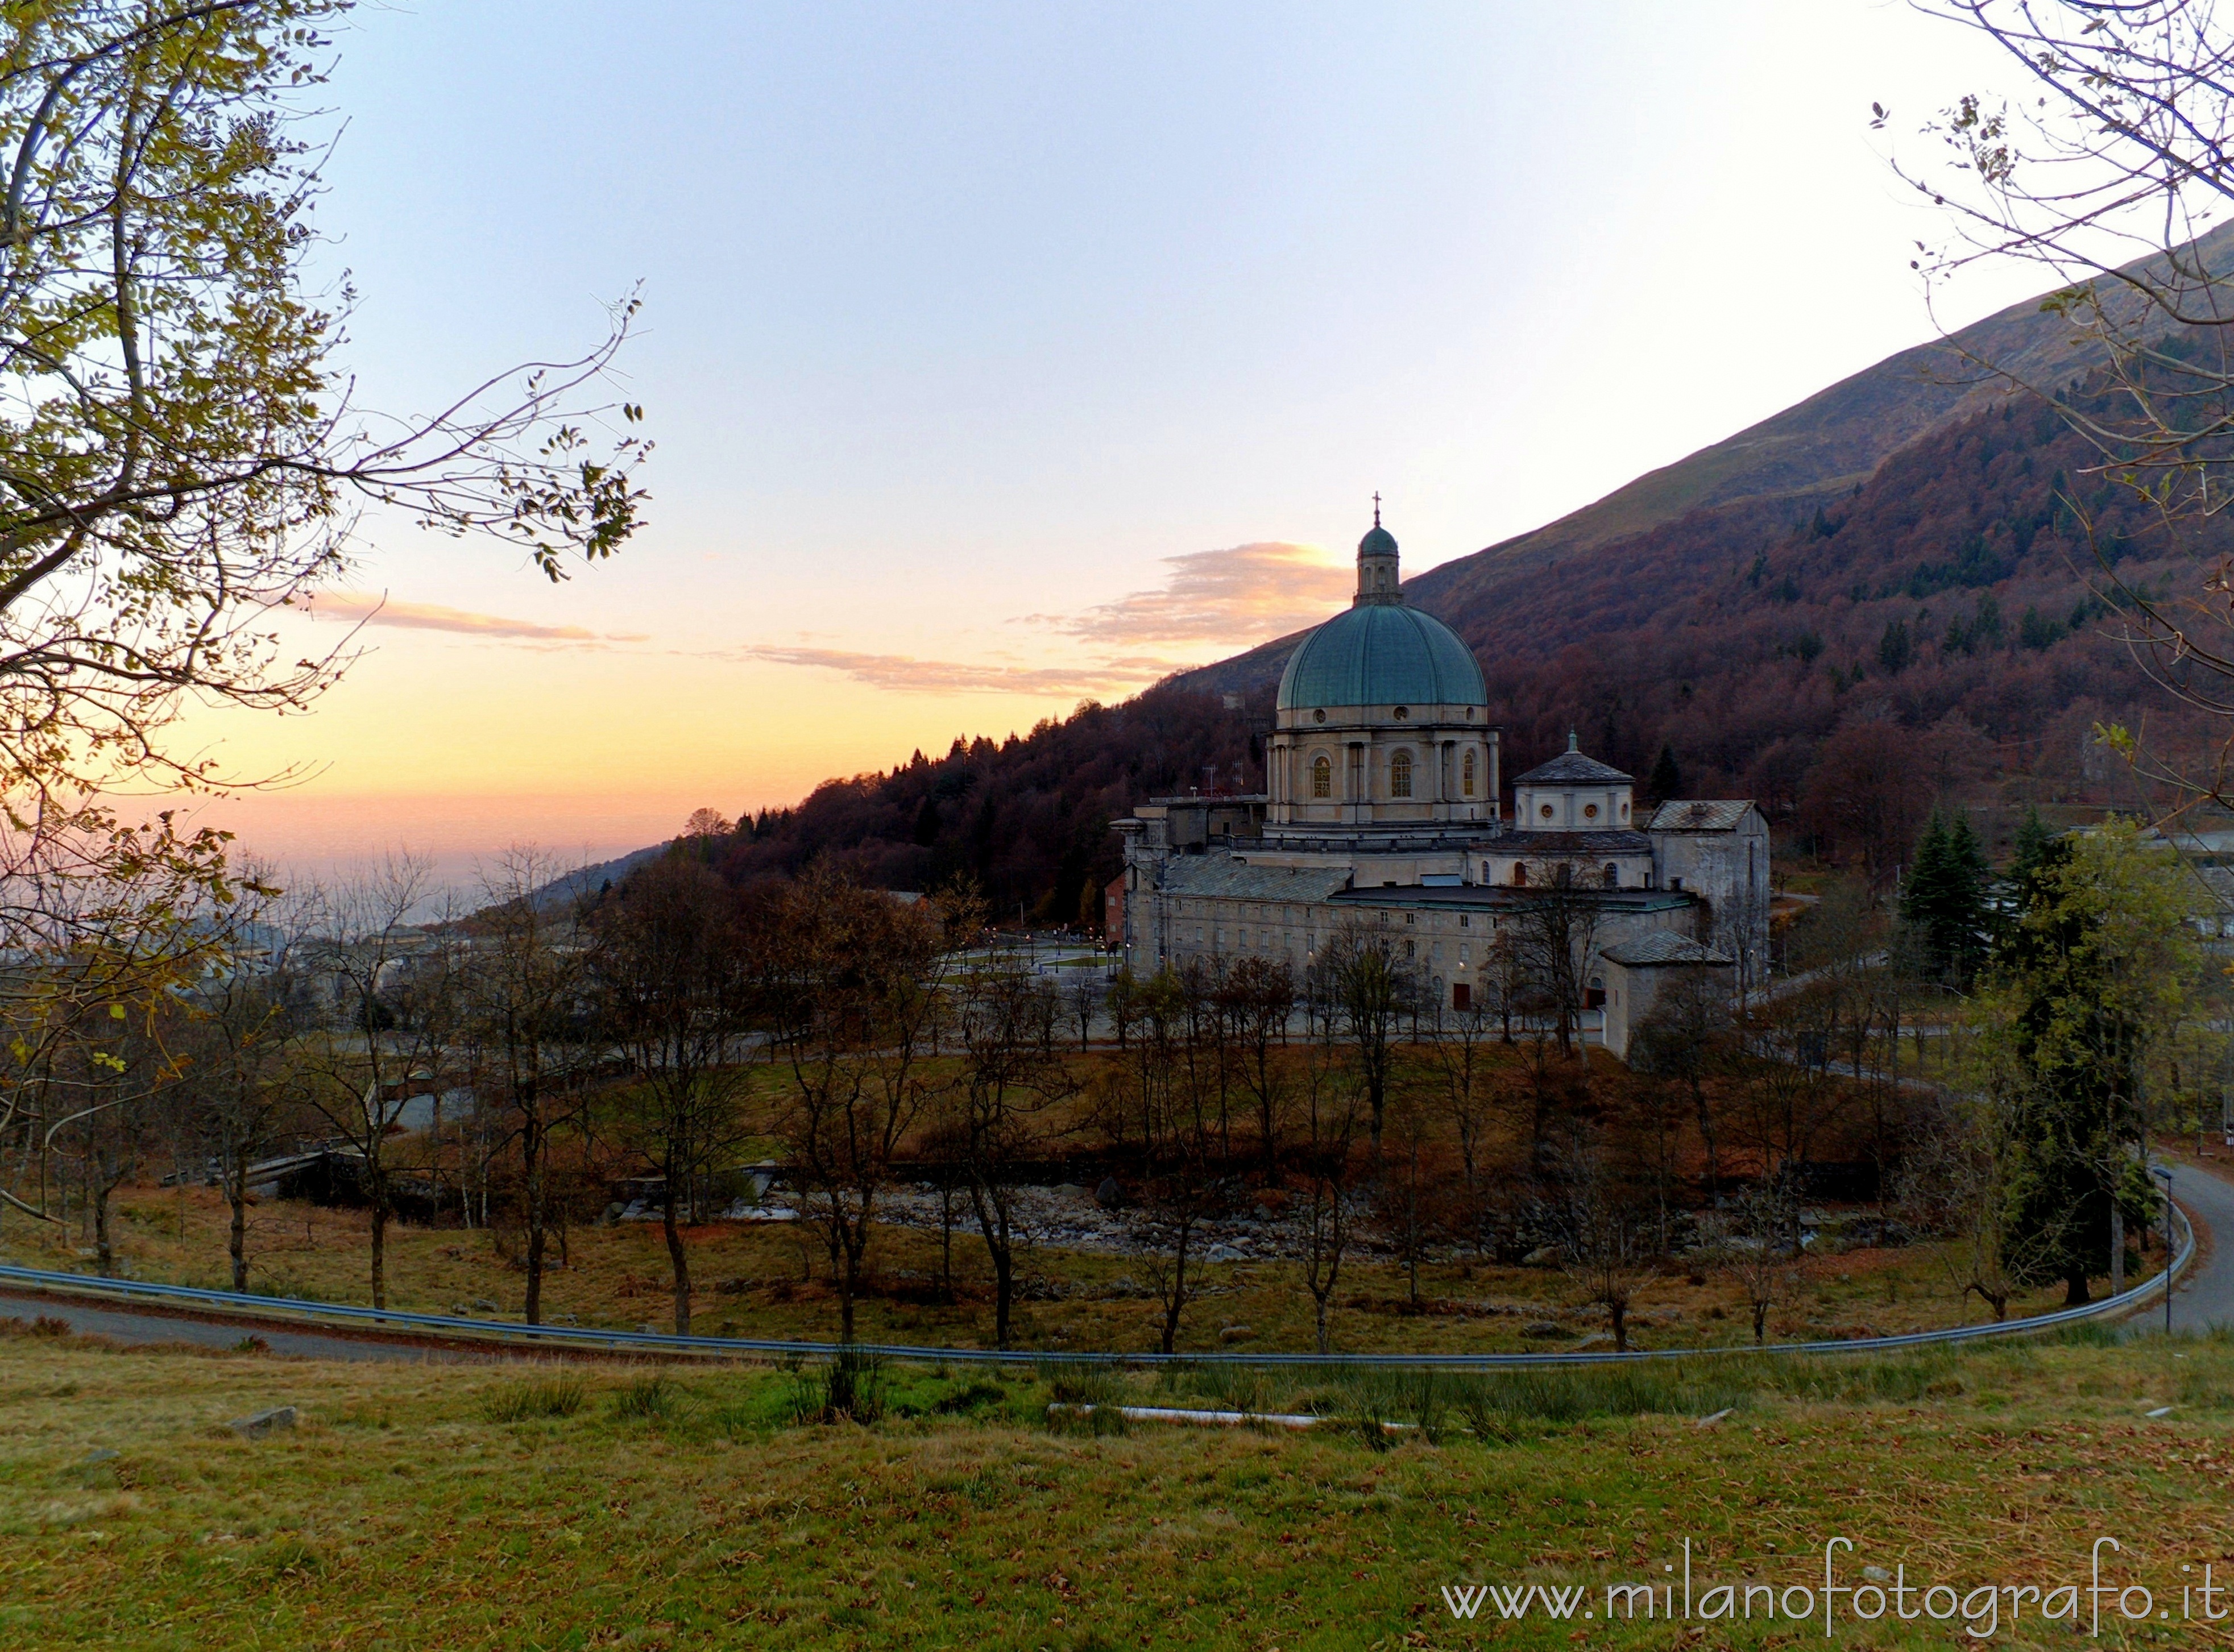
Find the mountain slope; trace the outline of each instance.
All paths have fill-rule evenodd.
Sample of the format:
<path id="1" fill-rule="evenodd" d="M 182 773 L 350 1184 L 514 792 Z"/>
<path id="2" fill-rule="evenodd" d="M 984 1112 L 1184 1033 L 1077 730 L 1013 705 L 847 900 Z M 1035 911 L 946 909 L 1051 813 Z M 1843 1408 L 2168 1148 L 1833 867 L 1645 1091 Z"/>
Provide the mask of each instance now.
<path id="1" fill-rule="evenodd" d="M 1714 513 L 1742 538 L 1763 524 L 1806 522 L 1819 506 L 1852 491 L 1909 445 L 2026 395 L 2011 389 L 2011 379 L 2039 387 L 2073 385 L 2090 364 L 2072 327 L 2035 297 L 1950 336 L 1896 354 L 1732 436 L 1630 481 L 1598 500 L 1545 526 L 1430 569 L 1404 583 L 1410 600 L 1466 633 L 1487 606 L 1501 604 L 1516 584 L 1585 552 L 1619 558 L 1623 545 L 1689 513 Z M 1273 683 L 1303 633 L 1297 633 L 1174 679 L 1174 686 L 1200 693 L 1260 690 Z M 2215 268 L 2234 268 L 2234 224 L 2198 241 L 2194 251 Z"/>
<path id="2" fill-rule="evenodd" d="M 2211 733 L 2169 704 L 2115 641 L 2116 617 L 2096 598 L 2097 555 L 2065 501 L 2081 499 L 2119 578 L 2137 589 L 2193 591 L 2197 558 L 2234 554 L 2234 522 L 2201 524 L 2178 544 L 2128 493 L 2087 473 L 2098 457 L 2053 408 L 1965 366 L 1965 354 L 1996 361 L 2085 405 L 2091 396 L 2063 323 L 2034 303 L 2012 307 L 1944 343 L 1904 352 L 1558 521 L 1431 571 L 1408 584 L 1413 600 L 1452 624 L 1482 661 L 1511 777 L 1561 748 L 1571 727 L 1595 754 L 1642 776 L 1669 747 L 1689 794 L 1756 797 L 1789 844 L 1861 859 L 1881 873 L 1899 864 L 1934 800 L 2135 802 L 2132 778 L 2092 738 L 2097 722 L 2146 725 L 2153 750 L 2172 756 Z M 1088 915 L 1119 859 L 1107 824 L 1146 795 L 1192 785 L 1261 786 L 1260 739 L 1291 637 L 1165 683 L 1120 707 L 1092 707 L 1003 743 L 957 741 L 948 755 L 822 785 L 796 808 L 764 814 L 709 851 L 737 883 L 787 874 L 826 855 L 874 885 L 925 888 L 957 876 L 976 879 L 1003 916 L 1022 908 L 1056 922 Z M 2234 230 L 2208 254 L 2234 263 Z"/>

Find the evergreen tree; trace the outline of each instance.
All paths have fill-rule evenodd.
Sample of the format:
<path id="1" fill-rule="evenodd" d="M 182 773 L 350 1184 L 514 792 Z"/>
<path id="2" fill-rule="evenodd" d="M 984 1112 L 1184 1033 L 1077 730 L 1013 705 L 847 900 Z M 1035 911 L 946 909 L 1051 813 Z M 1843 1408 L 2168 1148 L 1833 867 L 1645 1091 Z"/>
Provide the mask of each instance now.
<path id="1" fill-rule="evenodd" d="M 1981 845 L 1966 816 L 1958 813 L 1951 820 L 1935 810 L 1916 849 L 1901 896 L 1901 912 L 1924 975 L 1966 990 L 1983 959 L 1990 916 L 1989 892 L 1990 875 Z"/>
<path id="2" fill-rule="evenodd" d="M 2172 861 L 2120 821 L 2084 837 L 2051 838 L 2035 819 L 2022 833 L 2011 879 L 2012 907 L 1974 1015 L 1985 1089 L 1999 1115 L 2007 1255 L 2012 1277 L 2028 1284 L 2064 1281 L 2067 1303 L 2087 1302 L 2088 1277 L 2107 1271 L 2113 1203 L 2136 1224 L 2153 1215 L 2153 1201 L 2137 1149 L 2144 1132 L 2143 1090 L 2150 1064 L 2160 1057 L 2173 1026 L 2193 1014 L 2200 956 L 2185 920 L 2186 894 Z"/>
<path id="3" fill-rule="evenodd" d="M 1682 789 L 1681 773 L 1670 747 L 1664 742 L 1646 782 L 1646 790 L 1651 800 L 1659 802 L 1680 796 Z"/>

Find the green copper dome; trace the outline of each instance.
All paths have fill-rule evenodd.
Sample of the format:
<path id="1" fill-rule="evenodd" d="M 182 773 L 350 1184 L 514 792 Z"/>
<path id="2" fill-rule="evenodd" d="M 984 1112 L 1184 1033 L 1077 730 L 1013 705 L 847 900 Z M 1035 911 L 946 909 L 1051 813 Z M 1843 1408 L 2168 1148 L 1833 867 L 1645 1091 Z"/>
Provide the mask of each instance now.
<path id="1" fill-rule="evenodd" d="M 1276 701 L 1279 709 L 1445 704 L 1486 704 L 1486 684 L 1472 651 L 1451 629 L 1429 615 L 1400 604 L 1356 605 L 1318 627 L 1297 647 L 1286 666 Z"/>
<path id="2" fill-rule="evenodd" d="M 1376 520 L 1375 524 L 1359 542 L 1358 557 L 1380 556 L 1396 557 L 1399 553 L 1397 540 Z"/>

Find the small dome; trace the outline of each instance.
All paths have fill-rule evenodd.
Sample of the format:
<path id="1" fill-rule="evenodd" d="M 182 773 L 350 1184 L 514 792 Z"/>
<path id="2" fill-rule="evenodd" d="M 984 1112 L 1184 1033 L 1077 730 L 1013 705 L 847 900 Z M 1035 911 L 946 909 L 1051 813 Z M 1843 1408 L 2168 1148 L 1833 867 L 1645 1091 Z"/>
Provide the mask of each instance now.
<path id="1" fill-rule="evenodd" d="M 1376 519 L 1375 526 L 1368 532 L 1359 544 L 1358 553 L 1360 558 L 1378 556 L 1395 557 L 1398 555 L 1398 542 Z"/>
<path id="2" fill-rule="evenodd" d="M 1308 636 L 1289 659 L 1276 700 L 1278 709 L 1447 704 L 1486 705 L 1486 684 L 1479 665 L 1467 645 L 1444 623 L 1408 605 L 1360 605 L 1337 615 Z M 1387 539 L 1393 553 L 1394 539 L 1379 528 L 1367 537 Z"/>

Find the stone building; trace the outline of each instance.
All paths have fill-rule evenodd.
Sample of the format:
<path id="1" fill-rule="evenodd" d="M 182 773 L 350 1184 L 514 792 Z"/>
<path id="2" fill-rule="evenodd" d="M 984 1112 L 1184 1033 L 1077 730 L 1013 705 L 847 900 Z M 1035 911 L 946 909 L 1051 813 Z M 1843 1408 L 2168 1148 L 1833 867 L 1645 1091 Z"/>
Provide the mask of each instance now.
<path id="1" fill-rule="evenodd" d="M 1463 1010 L 1487 1001 L 1482 970 L 1499 968 L 1499 943 L 1557 878 L 1589 890 L 1589 995 L 1608 1047 L 1621 1055 L 1661 983 L 1679 970 L 1726 972 L 1734 989 L 1760 979 L 1767 960 L 1770 863 L 1766 821 L 1749 800 L 1665 800 L 1639 819 L 1631 777 L 1580 752 L 1577 745 L 1513 780 L 1512 819 L 1501 810 L 1499 731 L 1489 722 L 1485 680 L 1470 650 L 1446 624 L 1406 604 L 1398 579 L 1398 546 L 1376 513 L 1360 546 L 1354 604 L 1310 633 L 1291 655 L 1279 688 L 1262 794 L 1153 797 L 1114 826 L 1125 841 L 1120 944 L 1135 973 L 1257 956 L 1283 958 L 1301 975 L 1339 930 L 1361 925 L 1387 939 L 1440 1007 Z"/>

